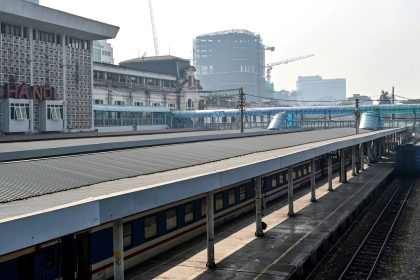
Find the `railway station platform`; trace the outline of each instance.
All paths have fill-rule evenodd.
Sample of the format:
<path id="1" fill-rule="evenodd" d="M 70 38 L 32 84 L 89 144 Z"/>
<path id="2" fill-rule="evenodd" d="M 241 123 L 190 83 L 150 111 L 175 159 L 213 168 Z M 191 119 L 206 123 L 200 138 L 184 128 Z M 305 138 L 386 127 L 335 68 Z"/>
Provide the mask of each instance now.
<path id="1" fill-rule="evenodd" d="M 311 193 L 309 187 L 297 194 L 295 201 L 295 217 L 288 218 L 288 210 L 287 199 L 275 202 L 266 208 L 263 220 L 267 225 L 264 237 L 255 237 L 255 215 L 248 215 L 233 225 L 225 226 L 216 231 L 215 257 L 216 269 L 206 269 L 206 263 L 207 257 L 205 237 L 200 238 L 172 250 L 142 264 L 126 272 L 125 279 L 280 279 L 300 279 L 309 273 L 312 268 L 342 234 L 380 189 L 384 187 L 394 174 L 394 164 L 392 159 L 386 158 L 375 164 L 353 177 L 350 170 L 347 174 L 348 178 L 348 183 L 340 183 L 337 177 L 333 179 L 333 185 L 334 191 L 328 191 L 328 180 L 318 181 L 316 187 L 317 203 L 310 203 Z"/>

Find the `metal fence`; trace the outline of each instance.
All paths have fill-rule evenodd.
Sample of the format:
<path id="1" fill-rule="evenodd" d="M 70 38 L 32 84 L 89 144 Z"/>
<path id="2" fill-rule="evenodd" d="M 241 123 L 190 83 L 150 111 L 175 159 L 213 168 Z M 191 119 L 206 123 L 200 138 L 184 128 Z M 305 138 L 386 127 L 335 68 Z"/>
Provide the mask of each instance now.
<path id="1" fill-rule="evenodd" d="M 159 125 L 168 125 L 167 120 L 164 118 L 125 118 L 117 119 L 113 118 L 105 119 L 107 118 L 103 118 L 99 119 L 95 119 L 94 121 L 95 127 L 100 127 L 121 126 L 138 126 Z"/>

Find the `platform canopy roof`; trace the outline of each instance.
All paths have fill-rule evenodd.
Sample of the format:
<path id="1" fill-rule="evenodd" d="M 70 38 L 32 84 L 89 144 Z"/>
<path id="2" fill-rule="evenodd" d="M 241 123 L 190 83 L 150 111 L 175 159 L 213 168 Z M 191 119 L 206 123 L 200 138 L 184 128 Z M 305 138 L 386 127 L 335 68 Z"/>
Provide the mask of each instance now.
<path id="1" fill-rule="evenodd" d="M 79 39 L 90 40 L 97 40 L 115 38 L 118 32 L 119 27 L 68 13 L 29 2 L 21 0 L 0 0 L 0 21 L 12 24 L 35 28 L 43 31 L 61 34 L 65 34 Z"/>

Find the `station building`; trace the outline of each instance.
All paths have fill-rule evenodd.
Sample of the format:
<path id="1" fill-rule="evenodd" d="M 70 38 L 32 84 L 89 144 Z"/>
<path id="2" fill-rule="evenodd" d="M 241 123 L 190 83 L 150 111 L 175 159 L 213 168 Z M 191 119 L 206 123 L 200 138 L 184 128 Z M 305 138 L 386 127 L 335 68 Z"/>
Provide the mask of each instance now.
<path id="1" fill-rule="evenodd" d="M 22 0 L 2 0 L 0 4 L 0 22 L 1 26 L 0 43 L 0 133 L 8 133 L 21 132 L 27 133 L 57 131 L 74 131 L 91 130 L 93 126 L 93 116 L 92 103 L 93 81 L 92 52 L 93 40 L 99 40 L 113 38 L 117 35 L 118 27 L 78 16 Z"/>
<path id="2" fill-rule="evenodd" d="M 161 129 L 172 127 L 170 111 L 179 110 L 197 110 L 199 103 L 199 92 L 202 88 L 199 81 L 195 77 L 195 69 L 188 60 L 172 56 L 158 56 L 156 57 L 142 57 L 122 62 L 119 66 L 102 63 L 94 63 L 94 87 L 93 91 L 94 125 L 100 131 L 119 131 L 153 129 Z"/>

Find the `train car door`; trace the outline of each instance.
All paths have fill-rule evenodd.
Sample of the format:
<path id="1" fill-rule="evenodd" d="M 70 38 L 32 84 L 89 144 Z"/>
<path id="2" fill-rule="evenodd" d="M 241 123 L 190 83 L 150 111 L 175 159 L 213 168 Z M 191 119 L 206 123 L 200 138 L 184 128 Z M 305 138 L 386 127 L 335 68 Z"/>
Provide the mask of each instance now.
<path id="1" fill-rule="evenodd" d="M 28 280 L 35 279 L 35 253 L 30 253 L 19 257 L 18 262 L 18 271 L 19 275 L 18 279 L 23 280 Z"/>
<path id="2" fill-rule="evenodd" d="M 68 235 L 61 238 L 61 260 L 60 265 L 61 269 L 61 278 L 64 280 L 74 280 L 75 276 L 75 240 L 75 236 L 73 235 Z"/>
<path id="3" fill-rule="evenodd" d="M 90 232 L 86 231 L 81 233 L 76 234 L 75 242 L 76 248 L 76 279 L 83 279 L 83 280 L 91 278 L 91 266 L 90 262 L 91 258 L 90 253 Z"/>

